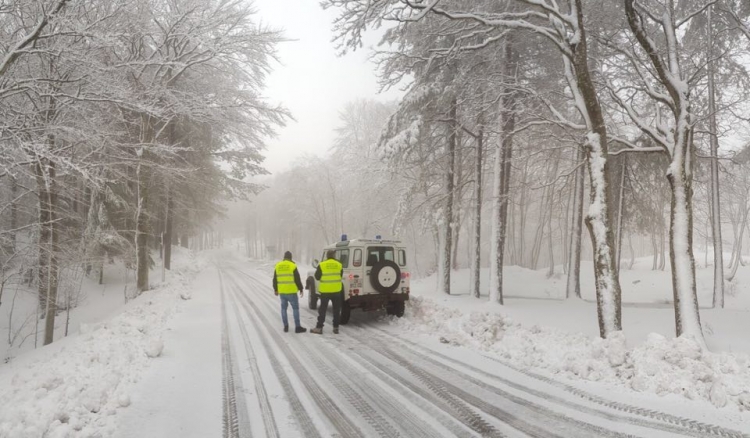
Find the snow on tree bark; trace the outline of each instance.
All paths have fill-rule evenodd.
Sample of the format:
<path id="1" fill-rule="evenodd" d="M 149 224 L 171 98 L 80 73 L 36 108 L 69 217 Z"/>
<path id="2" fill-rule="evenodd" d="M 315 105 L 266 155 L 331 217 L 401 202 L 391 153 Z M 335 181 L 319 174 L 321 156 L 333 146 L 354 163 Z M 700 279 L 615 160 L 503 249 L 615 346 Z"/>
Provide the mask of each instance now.
<path id="1" fill-rule="evenodd" d="M 692 229 L 693 225 L 692 212 L 692 182 L 691 165 L 692 159 L 690 155 L 688 133 L 684 131 L 678 134 L 678 148 L 676 148 L 668 174 L 668 178 L 672 191 L 670 222 L 670 257 L 674 295 L 676 332 L 677 336 L 690 335 L 705 349 L 705 343 L 702 332 L 698 307 L 695 278 L 695 265 L 692 247 Z"/>
<path id="2" fill-rule="evenodd" d="M 707 67 L 708 79 L 710 147 L 710 183 L 711 221 L 713 241 L 714 265 L 713 307 L 724 308 L 724 300 L 723 246 L 722 239 L 719 181 L 717 121 L 716 108 L 715 73 L 715 63 L 713 49 L 713 5 L 708 10 L 708 45 L 707 56 L 708 62 Z"/>
<path id="3" fill-rule="evenodd" d="M 691 335 L 702 348 L 706 348 L 701 328 L 695 278 L 695 266 L 692 244 L 693 227 L 692 222 L 692 168 L 694 147 L 693 143 L 690 102 L 690 84 L 684 79 L 680 64 L 677 28 L 674 5 L 672 1 L 659 18 L 651 13 L 642 14 L 638 9 L 645 7 L 634 0 L 625 0 L 625 10 L 629 26 L 638 43 L 647 56 L 659 82 L 668 94 L 654 96 L 655 92 L 649 93 L 649 98 L 666 103 L 674 118 L 674 125 L 669 125 L 660 117 L 655 118 L 657 126 L 655 130 L 626 103 L 619 101 L 639 128 L 661 144 L 672 160 L 666 172 L 671 191 L 671 202 L 669 238 L 676 325 L 676 336 Z M 648 33 L 644 20 L 644 16 L 656 23 L 661 31 L 660 39 L 666 56 L 662 56 L 655 40 Z"/>
<path id="4" fill-rule="evenodd" d="M 586 218 L 586 224 L 594 244 L 594 266 L 600 335 L 605 338 L 617 331 L 621 331 L 621 294 L 618 276 L 614 265 L 613 250 L 613 233 L 609 226 L 608 199 L 609 195 L 606 178 L 607 173 L 606 149 L 600 135 L 590 132 L 587 137 L 586 146 L 591 184 L 591 203 Z"/>
<path id="5" fill-rule="evenodd" d="M 574 14 L 577 24 L 579 42 L 571 46 L 573 50 L 572 63 L 575 77 L 568 80 L 571 86 L 577 93 L 576 98 L 581 115 L 586 119 L 586 124 L 590 131 L 586 136 L 585 147 L 591 187 L 591 204 L 585 221 L 591 236 L 593 247 L 595 280 L 597 299 L 597 311 L 599 323 L 600 335 L 605 338 L 622 329 L 621 320 L 621 293 L 619 279 L 614 263 L 613 250 L 613 234 L 610 226 L 611 220 L 608 208 L 610 195 L 607 184 L 608 167 L 607 152 L 607 131 L 597 93 L 589 70 L 586 41 L 586 34 L 583 23 L 582 0 L 574 0 Z M 566 73 L 572 73 L 568 67 Z"/>

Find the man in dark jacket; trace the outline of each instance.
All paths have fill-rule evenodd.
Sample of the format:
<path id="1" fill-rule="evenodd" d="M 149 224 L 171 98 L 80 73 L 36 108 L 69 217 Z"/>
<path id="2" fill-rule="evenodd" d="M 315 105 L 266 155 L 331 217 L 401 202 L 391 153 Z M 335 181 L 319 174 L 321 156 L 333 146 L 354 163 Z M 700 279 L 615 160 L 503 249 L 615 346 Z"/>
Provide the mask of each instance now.
<path id="1" fill-rule="evenodd" d="M 281 301 L 281 314 L 284 327 L 284 332 L 288 332 L 289 327 L 287 313 L 288 305 L 291 304 L 295 326 L 295 333 L 303 333 L 308 330 L 301 326 L 299 311 L 299 300 L 297 295 L 297 291 L 303 297 L 304 290 L 296 264 L 292 260 L 292 255 L 290 251 L 286 251 L 283 260 L 276 264 L 273 279 L 273 287 L 275 295 L 279 296 Z"/>
<path id="2" fill-rule="evenodd" d="M 339 334 L 339 321 L 342 302 L 342 287 L 343 267 L 341 263 L 335 260 L 335 250 L 328 250 L 326 254 L 327 258 L 318 265 L 315 275 L 315 279 L 319 281 L 319 286 L 318 291 L 320 294 L 319 314 L 316 328 L 312 329 L 310 333 L 321 334 L 323 327 L 329 301 L 333 303 L 333 334 Z"/>

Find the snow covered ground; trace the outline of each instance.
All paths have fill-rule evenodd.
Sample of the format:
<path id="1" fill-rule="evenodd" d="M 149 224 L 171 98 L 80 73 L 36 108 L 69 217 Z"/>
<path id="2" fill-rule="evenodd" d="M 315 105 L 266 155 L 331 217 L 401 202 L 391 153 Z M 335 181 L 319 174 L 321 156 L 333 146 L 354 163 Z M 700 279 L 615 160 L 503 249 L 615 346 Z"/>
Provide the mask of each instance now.
<path id="1" fill-rule="evenodd" d="M 77 436 L 84 437 L 113 436 L 116 410 L 130 406 L 130 390 L 153 359 L 162 353 L 165 324 L 179 308 L 187 293 L 191 280 L 206 262 L 188 251 L 176 250 L 174 254 L 173 270 L 168 273 L 167 282 L 124 305 L 123 284 L 99 286 L 92 281 L 87 283 L 83 289 L 87 299 L 81 307 L 72 312 L 70 336 L 57 340 L 51 345 L 16 355 L 0 368 L 0 437 L 16 438 Z M 61 335 L 59 327 L 55 335 Z"/>
<path id="2" fill-rule="evenodd" d="M 620 275 L 623 292 L 623 335 L 604 341 L 598 335 L 592 267 L 590 262 L 582 264 L 582 299 L 564 300 L 566 279 L 561 273 L 547 279 L 547 270 L 533 271 L 513 266 L 505 268 L 506 306 L 488 303 L 486 295 L 479 299 L 470 296 L 469 272 L 465 269 L 452 274 L 454 296 L 447 296 L 437 291 L 435 277 L 430 277 L 412 282 L 413 296 L 408 317 L 393 322 L 410 330 L 440 338 L 444 343 L 469 347 L 502 359 L 524 369 L 540 370 L 558 378 L 602 382 L 605 388 L 679 397 L 707 402 L 739 414 L 738 421 L 747 422 L 746 428 L 750 430 L 750 328 L 750 268 L 741 269 L 733 282 L 727 284 L 726 309 L 701 309 L 702 322 L 711 353 L 702 353 L 695 342 L 685 338 L 674 339 L 674 313 L 671 303 L 670 272 L 651 271 L 650 259 L 640 259 L 631 270 L 623 270 Z M 710 306 L 712 294 L 712 272 L 710 268 L 696 271 L 701 307 Z M 482 283 L 488 284 L 488 271 L 482 270 Z"/>
<path id="3" fill-rule="evenodd" d="M 435 291 L 435 278 L 412 281 L 414 296 L 404 318 L 387 318 L 379 313 L 352 312 L 352 322 L 334 337 L 328 324 L 323 337 L 280 332 L 278 301 L 270 291 L 270 263 L 241 260 L 237 255 L 224 251 L 191 258 L 190 253 L 181 253 L 166 283 L 123 306 L 113 304 L 108 317 L 88 323 L 83 316 L 96 301 L 85 302 L 71 336 L 34 351 L 14 353 L 11 361 L 0 368 L 0 437 L 172 437 L 247 436 L 459 436 L 658 437 L 750 436 L 750 389 L 747 333 L 748 293 L 740 285 L 750 285 L 750 275 L 742 270 L 724 311 L 703 311 L 704 324 L 714 330 L 707 337 L 713 352 L 704 355 L 689 340 L 672 340 L 673 320 L 672 309 L 664 304 L 670 293 L 668 273 L 637 269 L 621 273 L 626 304 L 623 314 L 625 336 L 605 341 L 599 339 L 593 302 L 554 300 L 564 294 L 564 279 L 511 266 L 506 272 L 509 299 L 503 307 L 468 296 L 468 271 L 454 272 L 454 291 L 464 293 L 448 297 Z M 303 325 L 313 327 L 316 313 L 301 305 Z M 699 270 L 699 285 L 710 288 L 709 271 Z M 593 298 L 584 282 L 584 299 Z"/>

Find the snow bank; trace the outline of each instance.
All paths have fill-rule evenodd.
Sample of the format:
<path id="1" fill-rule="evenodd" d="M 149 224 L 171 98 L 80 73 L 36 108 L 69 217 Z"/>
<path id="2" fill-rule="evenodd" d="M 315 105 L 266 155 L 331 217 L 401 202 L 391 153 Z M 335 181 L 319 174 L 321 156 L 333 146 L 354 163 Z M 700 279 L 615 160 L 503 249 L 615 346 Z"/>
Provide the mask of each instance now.
<path id="1" fill-rule="evenodd" d="M 404 319 L 392 319 L 392 323 L 413 331 L 431 335 L 438 334 L 441 342 L 461 346 L 467 346 L 491 353 L 519 368 L 534 370 L 542 370 L 574 380 L 600 381 L 625 386 L 633 390 L 661 395 L 676 394 L 695 400 L 706 400 L 718 407 L 736 406 L 741 410 L 750 410 L 750 355 L 734 353 L 714 353 L 702 351 L 698 343 L 688 337 L 669 339 L 653 332 L 642 345 L 631 349 L 621 331 L 608 339 L 592 338 L 580 333 L 575 333 L 539 326 L 525 327 L 499 313 L 474 311 L 469 313 L 439 305 L 430 299 L 412 296 Z"/>
<path id="2" fill-rule="evenodd" d="M 48 437 L 52 438 L 113 436 L 116 411 L 131 405 L 129 392 L 151 360 L 161 355 L 164 347 L 162 336 L 166 323 L 175 312 L 182 301 L 180 294 L 206 262 L 192 256 L 176 259 L 168 283 L 160 288 L 143 294 L 128 304 L 122 313 L 108 321 L 93 325 L 81 325 L 79 335 L 65 344 L 64 348 L 56 349 L 54 343 L 48 347 L 50 354 L 44 354 L 33 362 L 25 363 L 12 378 L 10 387 L 0 387 L 0 438 Z M 16 360 L 22 362 L 24 358 L 20 357 Z"/>

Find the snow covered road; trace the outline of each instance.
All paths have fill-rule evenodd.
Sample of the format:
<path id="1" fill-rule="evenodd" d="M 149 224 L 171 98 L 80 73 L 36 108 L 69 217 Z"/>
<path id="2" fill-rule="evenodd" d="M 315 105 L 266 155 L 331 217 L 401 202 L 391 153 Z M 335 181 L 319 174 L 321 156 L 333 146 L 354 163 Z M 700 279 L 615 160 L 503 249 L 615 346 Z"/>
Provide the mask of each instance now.
<path id="1" fill-rule="evenodd" d="M 209 292 L 220 318 L 213 320 L 218 327 L 209 331 L 215 344 L 221 338 L 221 355 L 216 345 L 196 349 L 216 376 L 204 376 L 201 386 L 212 382 L 222 392 L 193 388 L 191 398 L 203 393 L 205 406 L 221 404 L 221 423 L 216 408 L 197 409 L 183 421 L 201 426 L 181 427 L 179 433 L 170 435 L 170 428 L 123 431 L 123 436 L 156 436 L 205 437 L 209 427 L 216 427 L 214 435 L 228 438 L 251 437 L 475 437 L 678 437 L 747 437 L 739 432 L 611 401 L 551 379 L 520 370 L 468 350 L 418 342 L 377 315 L 353 311 L 350 324 L 342 326 L 340 335 L 333 335 L 328 321 L 323 336 L 282 332 L 277 299 L 270 291 L 270 278 L 267 267 L 254 267 L 220 256 L 212 273 L 214 288 Z M 316 315 L 301 299 L 302 324 L 312 328 Z M 161 415 L 175 416 L 174 409 L 166 408 Z M 161 422 L 156 418 L 139 418 L 143 421 Z M 205 342 L 210 336 L 202 336 L 197 342 Z M 131 422 L 140 415 L 130 415 Z M 128 428 L 127 418 L 121 425 Z"/>

